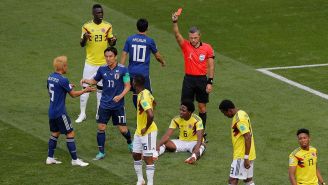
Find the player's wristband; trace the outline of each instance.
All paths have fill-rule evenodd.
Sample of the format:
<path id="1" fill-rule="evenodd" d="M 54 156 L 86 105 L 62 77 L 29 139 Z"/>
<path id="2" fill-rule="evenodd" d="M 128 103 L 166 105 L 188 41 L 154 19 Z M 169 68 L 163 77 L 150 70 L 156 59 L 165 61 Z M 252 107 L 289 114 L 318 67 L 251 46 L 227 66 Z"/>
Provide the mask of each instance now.
<path id="1" fill-rule="evenodd" d="M 249 159 L 249 155 L 244 155 L 244 159 Z"/>
<path id="2" fill-rule="evenodd" d="M 325 181 L 324 183 L 323 181 L 322 185 L 326 185 Z"/>
<path id="3" fill-rule="evenodd" d="M 176 23 L 179 21 L 176 20 L 171 22 Z"/>
<path id="4" fill-rule="evenodd" d="M 213 82 L 213 78 L 208 78 L 207 80 L 207 84 L 211 84 L 212 86 Z"/>

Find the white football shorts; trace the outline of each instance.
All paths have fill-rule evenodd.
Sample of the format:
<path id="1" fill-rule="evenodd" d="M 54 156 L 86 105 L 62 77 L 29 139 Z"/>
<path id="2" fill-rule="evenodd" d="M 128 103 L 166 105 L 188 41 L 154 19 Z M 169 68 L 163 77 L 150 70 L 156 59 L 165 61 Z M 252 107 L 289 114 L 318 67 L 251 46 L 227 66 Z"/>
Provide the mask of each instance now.
<path id="1" fill-rule="evenodd" d="M 83 74 L 83 79 L 91 79 L 96 75 L 97 71 L 98 70 L 100 66 L 91 65 L 87 63 L 86 62 L 84 67 Z M 103 87 L 102 80 L 98 82 L 97 85 L 102 87 L 102 85 Z M 87 84 L 83 84 L 83 87 L 87 87 Z"/>
<path id="2" fill-rule="evenodd" d="M 136 134 L 134 135 L 133 146 L 133 152 L 136 153 L 142 153 L 143 156 L 153 156 L 153 152 L 154 154 L 156 151 L 156 145 L 157 131 L 154 131 L 146 135 L 142 136 L 136 135 Z"/>
<path id="3" fill-rule="evenodd" d="M 197 141 L 184 141 L 177 139 L 172 139 L 174 140 L 170 140 L 175 144 L 176 148 L 176 152 L 188 152 L 192 153 L 194 147 L 197 143 Z"/>
<path id="4" fill-rule="evenodd" d="M 234 159 L 231 165 L 230 176 L 232 178 L 244 180 L 248 178 L 252 178 L 253 177 L 254 161 L 250 161 L 250 168 L 248 169 L 247 170 L 244 166 L 244 159 Z"/>

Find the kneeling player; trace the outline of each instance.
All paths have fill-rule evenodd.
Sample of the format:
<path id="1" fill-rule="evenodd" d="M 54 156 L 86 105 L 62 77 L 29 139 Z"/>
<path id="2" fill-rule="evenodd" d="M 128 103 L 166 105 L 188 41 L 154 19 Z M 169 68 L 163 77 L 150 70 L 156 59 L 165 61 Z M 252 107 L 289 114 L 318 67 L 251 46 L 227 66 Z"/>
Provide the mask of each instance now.
<path id="1" fill-rule="evenodd" d="M 66 95 L 67 93 L 72 97 L 77 97 L 83 94 L 88 92 L 95 91 L 95 88 L 88 87 L 82 90 L 78 91 L 74 91 L 69 83 L 68 79 L 63 76 L 67 71 L 67 56 L 61 56 L 54 59 L 53 64 L 55 72 L 49 75 L 47 82 L 47 87 L 49 94 L 50 98 L 49 115 L 49 122 L 51 134 L 48 144 L 48 156 L 46 160 L 46 164 L 58 164 L 62 163 L 54 158 L 54 154 L 56 147 L 58 138 L 61 133 L 66 135 L 67 146 L 72 158 L 71 164 L 81 166 L 87 166 L 88 164 L 77 158 L 76 147 L 74 139 L 75 134 L 74 133 L 69 116 L 67 114 L 65 104 Z"/>
<path id="2" fill-rule="evenodd" d="M 204 129 L 202 121 L 200 117 L 193 113 L 195 109 L 194 105 L 191 101 L 181 102 L 180 112 L 180 116 L 176 116 L 176 117 L 172 119 L 171 123 L 166 133 L 162 138 L 159 143 L 157 147 L 157 151 L 159 152 L 159 155 L 163 154 L 166 150 L 172 152 L 189 152 L 193 154 L 184 161 L 187 163 L 192 164 L 202 155 L 205 150 L 205 146 L 203 142 L 203 133 Z M 179 139 L 169 140 L 170 136 L 174 133 L 175 128 L 179 128 Z"/>

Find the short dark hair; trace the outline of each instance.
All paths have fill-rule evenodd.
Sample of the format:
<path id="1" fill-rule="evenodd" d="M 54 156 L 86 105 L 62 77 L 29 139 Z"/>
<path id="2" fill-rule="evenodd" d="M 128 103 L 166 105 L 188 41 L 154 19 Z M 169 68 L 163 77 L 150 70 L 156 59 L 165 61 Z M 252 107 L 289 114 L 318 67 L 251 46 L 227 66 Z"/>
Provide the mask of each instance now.
<path id="1" fill-rule="evenodd" d="M 118 52 L 117 49 L 115 47 L 111 46 L 109 47 L 108 47 L 104 50 L 104 54 L 107 52 L 113 52 L 116 57 Z"/>
<path id="2" fill-rule="evenodd" d="M 297 136 L 302 133 L 304 133 L 308 135 L 309 137 L 310 135 L 310 133 L 308 129 L 302 128 L 298 130 L 296 134 Z"/>
<path id="3" fill-rule="evenodd" d="M 137 28 L 139 32 L 145 32 L 148 28 L 148 21 L 144 18 L 140 18 L 137 22 Z"/>
<path id="4" fill-rule="evenodd" d="M 195 111 L 195 107 L 193 102 L 189 101 L 182 101 L 181 104 L 182 105 L 186 106 L 188 111 L 192 113 Z"/>
<path id="5" fill-rule="evenodd" d="M 231 100 L 224 100 L 220 103 L 219 108 L 221 111 L 228 111 L 228 109 L 234 109 L 235 107 L 235 106 Z"/>
<path id="6" fill-rule="evenodd" d="M 144 87 L 145 83 L 145 77 L 143 75 L 137 74 L 138 75 L 134 76 L 133 80 L 134 82 L 137 86 L 141 86 Z"/>
<path id="7" fill-rule="evenodd" d="M 92 8 L 92 9 L 101 8 L 102 10 L 102 6 L 99 4 L 94 4 Z"/>
<path id="8" fill-rule="evenodd" d="M 192 26 L 191 28 L 190 26 L 189 33 L 196 33 L 196 32 L 200 34 L 200 30 L 195 26 Z"/>

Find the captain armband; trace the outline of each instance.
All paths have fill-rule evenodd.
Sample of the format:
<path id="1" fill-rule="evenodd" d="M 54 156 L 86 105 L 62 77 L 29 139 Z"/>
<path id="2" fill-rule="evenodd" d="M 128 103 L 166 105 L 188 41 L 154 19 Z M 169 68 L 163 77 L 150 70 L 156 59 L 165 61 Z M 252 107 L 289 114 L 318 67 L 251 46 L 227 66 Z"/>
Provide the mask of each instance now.
<path id="1" fill-rule="evenodd" d="M 125 73 L 125 75 L 123 77 L 123 82 L 126 83 L 130 82 L 130 78 L 129 73 Z"/>

